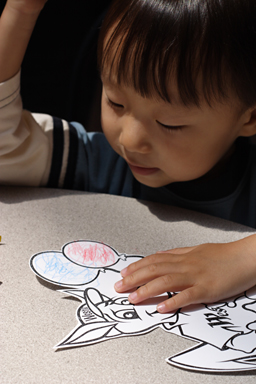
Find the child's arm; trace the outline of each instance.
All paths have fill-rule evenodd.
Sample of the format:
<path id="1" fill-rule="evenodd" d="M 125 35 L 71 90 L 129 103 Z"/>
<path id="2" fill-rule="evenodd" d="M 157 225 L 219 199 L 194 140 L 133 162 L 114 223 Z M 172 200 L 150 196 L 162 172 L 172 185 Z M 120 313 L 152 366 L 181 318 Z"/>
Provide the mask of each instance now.
<path id="1" fill-rule="evenodd" d="M 37 19 L 43 7 L 47 0 L 8 0 L 1 16 L 0 21 L 0 83 L 14 76 L 19 71 L 26 49 Z"/>
<path id="2" fill-rule="evenodd" d="M 154 296 L 167 292 L 181 292 L 160 304 L 157 309 L 162 313 L 175 310 L 190 304 L 199 303 L 207 303 L 219 301 L 240 293 L 252 287 L 256 284 L 256 234 L 232 243 L 216 244 L 205 244 L 193 247 L 175 249 L 152 255 L 132 264 L 121 272 L 123 279 L 114 286 L 118 292 L 124 292 L 136 287 L 141 287 L 129 296 L 129 300 L 135 304 Z"/>
<path id="3" fill-rule="evenodd" d="M 48 115 L 33 116 L 27 111 L 23 111 L 21 98 L 19 92 L 19 70 L 32 32 L 38 16 L 47 0 L 8 0 L 0 19 L 0 184 L 35 186 L 43 186 L 47 184 L 50 171 L 52 156 L 53 137 L 52 133 L 54 128 L 53 119 Z M 35 85 L 36 92 L 38 90 Z"/>

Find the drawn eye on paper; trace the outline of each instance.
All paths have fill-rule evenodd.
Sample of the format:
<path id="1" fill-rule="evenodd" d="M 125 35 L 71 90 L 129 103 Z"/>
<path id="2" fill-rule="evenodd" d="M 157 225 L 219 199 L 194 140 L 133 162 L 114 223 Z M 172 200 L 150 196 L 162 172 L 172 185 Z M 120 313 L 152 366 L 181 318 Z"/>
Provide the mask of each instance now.
<path id="1" fill-rule="evenodd" d="M 54 348 L 61 349 L 88 345 L 115 338 L 145 334 L 159 327 L 168 332 L 196 341 L 196 346 L 166 359 L 167 362 L 178 367 L 193 370 L 214 372 L 256 370 L 256 289 L 251 289 L 243 294 L 224 302 L 207 305 L 195 305 L 181 309 L 173 313 L 161 314 L 156 311 L 156 305 L 173 293 L 167 293 L 136 305 L 131 304 L 128 300 L 128 294 L 118 294 L 114 289 L 114 283 L 120 279 L 120 271 L 131 263 L 143 257 L 139 255 L 132 255 L 120 254 L 113 248 L 103 243 L 86 240 L 80 240 L 65 244 L 60 251 L 49 251 L 36 254 L 30 259 L 30 265 L 33 271 L 42 279 L 61 286 L 60 292 L 78 298 L 81 302 L 76 314 L 77 320 L 77 326 Z"/>

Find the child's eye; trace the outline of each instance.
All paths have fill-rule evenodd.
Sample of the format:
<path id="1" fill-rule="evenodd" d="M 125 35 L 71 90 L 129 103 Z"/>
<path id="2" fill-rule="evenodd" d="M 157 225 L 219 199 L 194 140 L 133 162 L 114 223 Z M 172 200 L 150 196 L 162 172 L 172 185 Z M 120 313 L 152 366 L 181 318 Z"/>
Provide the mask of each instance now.
<path id="1" fill-rule="evenodd" d="M 114 314 L 117 318 L 129 320 L 140 319 L 140 318 L 137 313 L 134 309 L 130 310 L 120 310 L 115 312 L 113 311 Z"/>
<path id="2" fill-rule="evenodd" d="M 172 131 L 170 130 L 174 131 L 177 131 L 182 129 L 183 128 L 185 127 L 182 125 L 173 126 L 164 124 L 158 121 L 156 121 L 159 125 L 167 130 Z"/>
<path id="3" fill-rule="evenodd" d="M 124 106 L 120 104 L 113 102 L 111 99 L 107 98 L 107 101 L 110 107 L 113 108 L 121 109 L 125 107 Z"/>

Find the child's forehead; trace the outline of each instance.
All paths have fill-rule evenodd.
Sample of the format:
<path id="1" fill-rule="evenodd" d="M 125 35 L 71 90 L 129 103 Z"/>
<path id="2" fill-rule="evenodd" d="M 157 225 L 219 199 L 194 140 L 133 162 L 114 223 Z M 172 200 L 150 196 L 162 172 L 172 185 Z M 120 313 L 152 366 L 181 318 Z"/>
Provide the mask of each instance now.
<path id="1" fill-rule="evenodd" d="M 161 96 L 157 90 L 153 86 L 147 94 L 143 94 L 136 86 L 131 78 L 128 77 L 119 79 L 117 71 L 113 66 L 111 71 L 109 66 L 105 64 L 100 74 L 103 85 L 106 90 L 114 93 L 118 96 L 125 95 L 127 90 L 130 90 L 143 98 L 149 100 L 154 104 L 159 106 L 162 111 L 170 110 L 175 111 L 177 115 L 189 113 L 190 116 L 194 116 L 203 111 L 216 109 L 215 110 L 223 109 L 236 111 L 238 117 L 242 106 L 237 98 L 237 97 L 230 92 L 230 96 L 225 100 L 212 99 L 211 104 L 204 98 L 203 92 L 199 92 L 199 104 L 196 104 L 191 98 L 191 102 L 184 103 L 180 95 L 177 83 L 176 77 L 172 77 L 170 78 L 166 87 L 168 91 L 169 100 L 167 100 Z"/>
<path id="2" fill-rule="evenodd" d="M 116 33 L 117 24 L 114 24 L 107 33 L 104 39 L 101 51 L 99 64 L 100 74 L 104 84 L 121 88 L 127 86 L 132 88 L 143 97 L 151 98 L 157 101 L 164 101 L 179 105 L 185 105 L 181 98 L 177 85 L 177 75 L 175 59 L 173 59 L 165 74 L 163 74 L 160 65 L 158 54 L 154 54 L 150 59 L 145 62 L 143 51 L 146 49 L 146 42 L 140 42 L 139 38 L 129 43 L 127 36 L 127 31 L 123 31 Z"/>
<path id="3" fill-rule="evenodd" d="M 111 44 L 107 49 L 105 58 L 100 64 L 100 74 L 104 85 L 122 90 L 123 87 L 130 87 L 137 93 L 146 98 L 149 98 L 158 102 L 164 102 L 177 107 L 190 108 L 196 107 L 199 108 L 206 104 L 213 107 L 220 102 L 226 104 L 237 104 L 238 101 L 227 80 L 225 90 L 225 95 L 220 95 L 213 81 L 208 91 L 203 74 L 201 70 L 197 68 L 197 73 L 186 74 L 186 85 L 180 79 L 180 75 L 178 66 L 174 57 L 170 59 L 170 67 L 164 71 L 162 70 L 158 61 L 154 62 L 154 58 L 146 64 L 143 61 L 142 57 L 136 57 L 136 50 L 132 51 L 129 60 L 124 60 L 122 56 L 122 43 L 119 39 Z M 107 48 L 109 36 L 105 40 L 105 45 Z M 228 75 L 225 79 L 228 80 Z"/>
<path id="4" fill-rule="evenodd" d="M 195 107 L 194 103 L 189 105 L 184 104 L 181 98 L 178 90 L 177 83 L 175 78 L 169 80 L 167 86 L 169 99 L 167 100 L 161 96 L 157 90 L 153 86 L 147 94 L 145 94 L 135 85 L 131 74 L 122 79 L 118 74 L 118 70 L 113 67 L 110 71 L 110 67 L 106 65 L 102 70 L 100 74 L 101 79 L 103 84 L 105 88 L 110 90 L 115 91 L 122 93 L 126 89 L 130 89 L 139 95 L 144 98 L 149 99 L 156 103 L 171 107 L 170 105 L 183 108 Z"/>

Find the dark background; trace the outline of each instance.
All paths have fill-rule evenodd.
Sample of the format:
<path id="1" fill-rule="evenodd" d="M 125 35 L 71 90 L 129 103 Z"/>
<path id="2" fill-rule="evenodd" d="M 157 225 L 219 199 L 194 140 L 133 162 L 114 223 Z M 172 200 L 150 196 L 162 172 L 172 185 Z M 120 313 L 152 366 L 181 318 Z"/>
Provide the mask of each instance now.
<path id="1" fill-rule="evenodd" d="M 34 112 L 43 112 L 72 121 L 79 121 L 89 130 L 100 130 L 100 82 L 97 67 L 97 60 L 96 53 L 98 34 L 102 20 L 111 0 L 48 0 L 40 15 L 26 53 L 22 67 L 21 78 L 21 90 L 24 108 L 28 109 Z M 0 0 L 0 12 L 2 12 L 6 1 Z"/>

